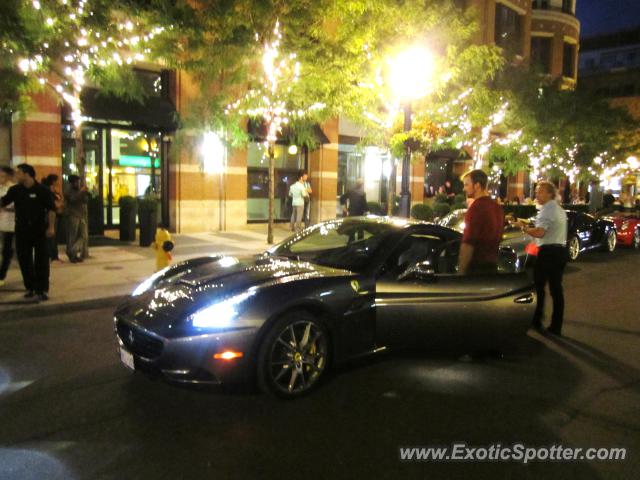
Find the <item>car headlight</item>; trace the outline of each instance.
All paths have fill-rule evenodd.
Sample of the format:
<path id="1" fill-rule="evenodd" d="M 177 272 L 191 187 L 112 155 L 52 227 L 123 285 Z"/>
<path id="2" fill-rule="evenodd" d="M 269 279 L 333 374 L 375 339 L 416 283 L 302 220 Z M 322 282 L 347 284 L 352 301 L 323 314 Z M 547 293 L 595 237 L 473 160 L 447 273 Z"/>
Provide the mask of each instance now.
<path id="1" fill-rule="evenodd" d="M 149 290 L 159 278 L 160 278 L 169 270 L 170 266 L 168 266 L 161 270 L 153 274 L 153 275 L 146 279 L 135 288 L 131 295 L 133 296 L 137 296 L 142 294 Z"/>
<path id="2" fill-rule="evenodd" d="M 233 321 L 237 316 L 239 312 L 239 305 L 256 293 L 255 287 L 246 292 L 212 304 L 199 310 L 188 317 L 188 321 L 196 328 L 215 329 L 222 329 L 227 328 L 232 325 Z"/>

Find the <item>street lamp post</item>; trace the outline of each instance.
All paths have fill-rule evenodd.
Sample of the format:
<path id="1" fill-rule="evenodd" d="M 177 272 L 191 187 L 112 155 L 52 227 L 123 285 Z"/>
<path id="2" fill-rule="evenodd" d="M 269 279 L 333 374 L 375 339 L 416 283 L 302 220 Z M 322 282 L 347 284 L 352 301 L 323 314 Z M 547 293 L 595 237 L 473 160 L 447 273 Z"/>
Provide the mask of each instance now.
<path id="1" fill-rule="evenodd" d="M 415 46 L 402 52 L 389 62 L 390 70 L 390 83 L 396 97 L 403 103 L 404 119 L 403 131 L 408 133 L 411 129 L 412 117 L 412 109 L 411 102 L 427 95 L 431 87 L 435 68 L 435 61 L 430 51 L 420 46 Z M 410 180 L 411 152 L 409 145 L 405 145 L 402 167 L 402 176 L 400 202 L 400 215 L 409 218 L 411 205 Z M 395 192 L 388 192 L 393 195 Z"/>
<path id="2" fill-rule="evenodd" d="M 410 175 L 411 151 L 409 145 L 405 145 L 402 167 L 402 176 L 399 211 L 400 216 L 408 218 L 410 217 L 411 204 Z M 403 107 L 404 113 L 404 120 L 403 131 L 408 133 L 411 129 L 411 112 L 412 114 L 410 102 L 406 102 Z"/>

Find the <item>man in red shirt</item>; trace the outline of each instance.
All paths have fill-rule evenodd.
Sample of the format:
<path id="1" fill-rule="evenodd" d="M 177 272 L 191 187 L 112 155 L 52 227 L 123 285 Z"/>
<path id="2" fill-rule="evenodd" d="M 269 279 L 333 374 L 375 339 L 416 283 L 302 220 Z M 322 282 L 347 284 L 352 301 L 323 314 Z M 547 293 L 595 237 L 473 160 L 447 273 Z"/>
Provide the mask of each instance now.
<path id="1" fill-rule="evenodd" d="M 502 239 L 504 224 L 504 215 L 502 207 L 491 198 L 487 190 L 488 176 L 481 170 L 473 170 L 463 177 L 465 194 L 473 200 L 465 215 L 465 226 L 459 254 L 459 274 L 497 273 L 497 266 L 499 245 Z"/>

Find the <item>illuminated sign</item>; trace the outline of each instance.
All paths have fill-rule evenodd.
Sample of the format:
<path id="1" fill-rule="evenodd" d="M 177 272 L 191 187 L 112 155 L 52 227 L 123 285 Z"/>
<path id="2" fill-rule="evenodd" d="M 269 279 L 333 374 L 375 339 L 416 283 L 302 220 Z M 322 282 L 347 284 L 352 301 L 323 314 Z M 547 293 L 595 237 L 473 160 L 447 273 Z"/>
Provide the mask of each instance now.
<path id="1" fill-rule="evenodd" d="M 118 161 L 119 165 L 127 167 L 147 168 L 151 168 L 151 158 L 147 156 L 121 155 Z M 156 158 L 154 162 L 155 169 L 160 167 L 160 160 Z"/>

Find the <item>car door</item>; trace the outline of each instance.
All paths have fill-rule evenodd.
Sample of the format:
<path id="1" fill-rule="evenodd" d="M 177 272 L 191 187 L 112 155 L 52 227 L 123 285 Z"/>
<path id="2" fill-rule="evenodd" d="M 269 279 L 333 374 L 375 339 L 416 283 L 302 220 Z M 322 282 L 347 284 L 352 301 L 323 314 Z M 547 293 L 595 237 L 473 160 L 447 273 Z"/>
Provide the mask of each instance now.
<path id="1" fill-rule="evenodd" d="M 430 232 L 431 244 L 425 244 L 424 259 L 416 257 L 411 260 L 433 266 L 433 274 L 402 278 L 390 265 L 386 265 L 377 280 L 375 300 L 376 316 L 376 344 L 392 347 L 429 348 L 454 348 L 476 346 L 495 346 L 514 333 L 526 331 L 531 321 L 534 305 L 531 281 L 524 273 L 500 273 L 489 275 L 458 275 L 455 271 L 459 246 L 459 235 L 455 238 Z M 399 245 L 399 249 L 417 250 L 412 239 L 416 235 L 409 235 L 410 240 Z M 402 256 L 402 252 L 394 252 L 390 257 L 391 264 Z"/>

